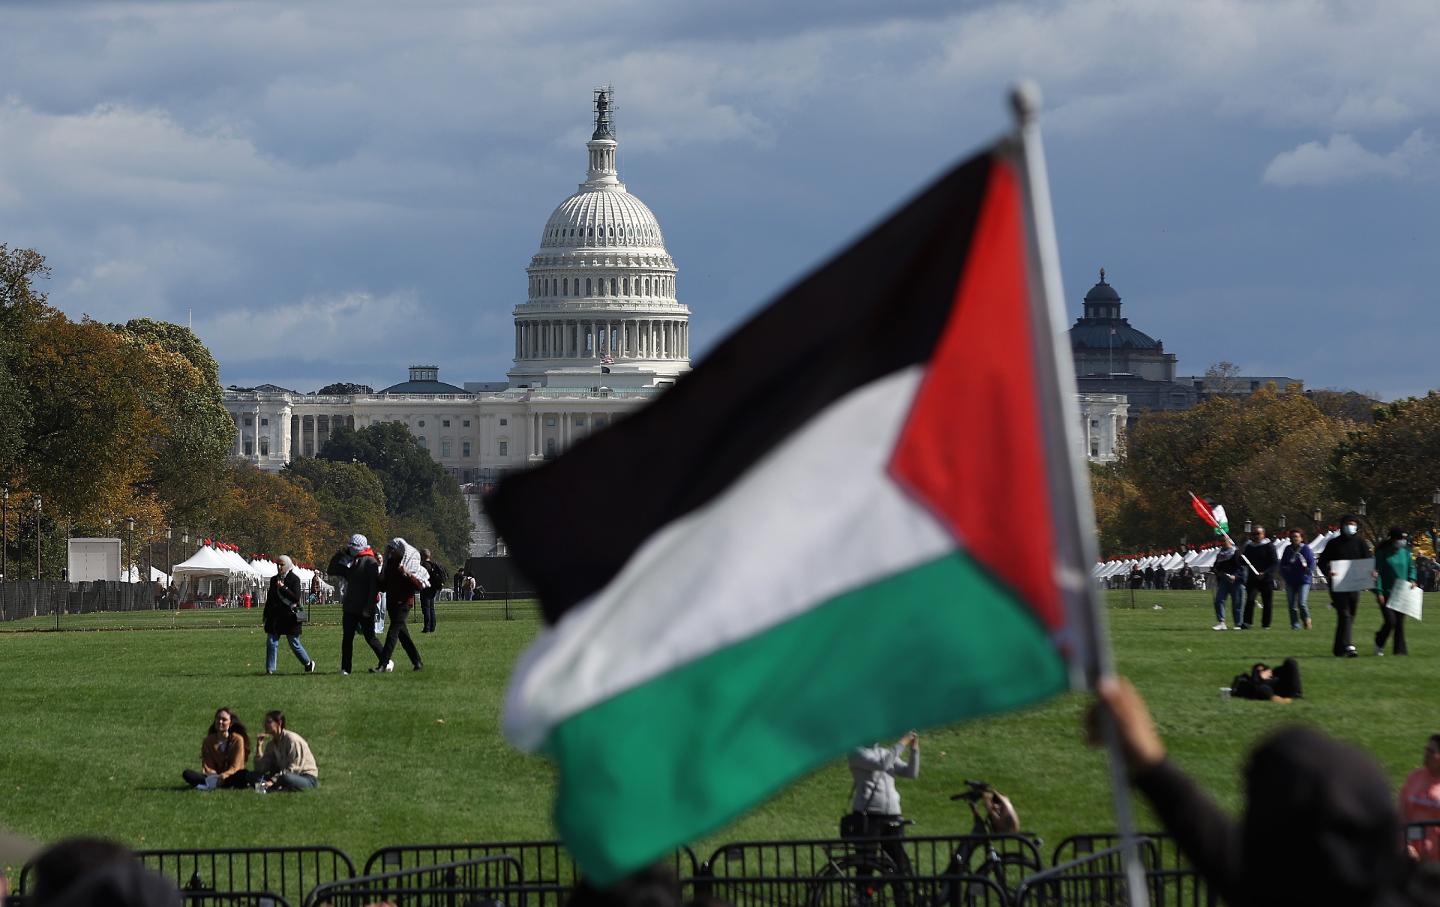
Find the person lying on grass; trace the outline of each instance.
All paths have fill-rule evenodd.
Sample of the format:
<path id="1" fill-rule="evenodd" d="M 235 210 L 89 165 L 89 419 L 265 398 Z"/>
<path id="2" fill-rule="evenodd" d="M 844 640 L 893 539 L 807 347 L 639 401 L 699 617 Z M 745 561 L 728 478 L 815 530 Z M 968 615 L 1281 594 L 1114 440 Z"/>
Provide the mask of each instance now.
<path id="1" fill-rule="evenodd" d="M 1288 703 L 1303 696 L 1299 665 L 1295 658 L 1287 658 L 1279 668 L 1272 668 L 1264 663 L 1255 663 L 1248 674 L 1237 675 L 1232 681 L 1232 697 L 1236 698 L 1283 703 Z"/>
<path id="2" fill-rule="evenodd" d="M 230 708 L 217 709 L 200 751 L 201 771 L 187 768 L 181 773 L 187 785 L 205 790 L 212 790 L 218 787 L 233 788 L 245 786 L 245 767 L 249 751 L 249 735 L 244 725 Z"/>

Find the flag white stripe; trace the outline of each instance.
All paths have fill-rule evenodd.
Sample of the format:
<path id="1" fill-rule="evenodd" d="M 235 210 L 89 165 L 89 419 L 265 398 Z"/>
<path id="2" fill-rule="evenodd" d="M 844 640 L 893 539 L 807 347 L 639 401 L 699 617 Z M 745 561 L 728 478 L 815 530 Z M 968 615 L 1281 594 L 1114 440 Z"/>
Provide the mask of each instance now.
<path id="1" fill-rule="evenodd" d="M 562 720 L 686 663 L 753 636 L 843 592 L 929 561 L 958 546 L 955 537 L 891 480 L 885 470 L 924 371 L 916 365 L 856 389 L 825 410 L 763 458 L 722 495 L 653 535 L 608 586 L 570 610 L 528 648 L 513 674 L 505 708 L 504 732 L 517 746 L 534 750 Z"/>

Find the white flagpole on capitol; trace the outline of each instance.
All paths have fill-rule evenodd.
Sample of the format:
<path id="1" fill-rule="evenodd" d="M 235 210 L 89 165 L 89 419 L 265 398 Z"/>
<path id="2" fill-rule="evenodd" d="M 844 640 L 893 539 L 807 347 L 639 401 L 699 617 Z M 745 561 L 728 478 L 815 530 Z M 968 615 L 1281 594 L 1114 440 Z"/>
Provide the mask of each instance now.
<path id="1" fill-rule="evenodd" d="M 1065 314 L 1052 209 L 1039 126 L 1040 92 L 1033 83 L 1024 82 L 1013 87 L 1010 98 L 1017 124 L 1016 135 L 1026 198 L 1027 225 L 1031 250 L 1028 278 L 1034 327 L 1036 368 L 1041 372 L 1042 425 L 1050 451 L 1063 450 L 1069 469 L 1050 469 L 1051 495 L 1056 516 L 1055 563 L 1057 585 L 1062 589 L 1077 637 L 1068 641 L 1078 653 L 1072 661 L 1072 686 L 1092 689 L 1096 680 L 1114 673 L 1097 587 L 1085 571 L 1097 558 L 1096 532 L 1086 464 L 1077 453 L 1079 418 L 1073 364 L 1068 344 L 1061 340 Z M 1124 853 L 1129 903 L 1134 907 L 1148 907 L 1148 894 L 1135 831 L 1125 765 L 1114 721 L 1102 721 L 1111 777 L 1113 804 Z"/>

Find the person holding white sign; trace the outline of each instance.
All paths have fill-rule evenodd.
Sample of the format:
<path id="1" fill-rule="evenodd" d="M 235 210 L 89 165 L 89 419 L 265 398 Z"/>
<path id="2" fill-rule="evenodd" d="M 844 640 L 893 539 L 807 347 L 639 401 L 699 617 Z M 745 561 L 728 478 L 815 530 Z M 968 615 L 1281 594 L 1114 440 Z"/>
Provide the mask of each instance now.
<path id="1" fill-rule="evenodd" d="M 1375 656 L 1383 656 L 1387 640 L 1393 632 L 1395 656 L 1408 654 L 1404 633 L 1404 614 L 1387 606 L 1388 602 L 1400 588 L 1409 589 L 1415 587 L 1416 571 L 1409 547 L 1408 532 L 1398 527 L 1391 529 L 1387 541 L 1381 544 L 1376 553 L 1376 573 L 1375 594 L 1380 607 L 1383 622 L 1375 637 Z"/>
<path id="2" fill-rule="evenodd" d="M 1356 647 L 1351 643 L 1352 626 L 1358 603 L 1358 591 L 1337 592 L 1334 587 L 1338 572 L 1333 562 L 1365 559 L 1373 556 L 1370 546 L 1359 533 L 1359 523 L 1355 516 L 1346 513 L 1341 520 L 1341 534 L 1330 540 L 1319 557 L 1319 569 L 1326 577 L 1332 605 L 1336 612 L 1337 622 L 1332 652 L 1337 657 L 1357 657 Z"/>

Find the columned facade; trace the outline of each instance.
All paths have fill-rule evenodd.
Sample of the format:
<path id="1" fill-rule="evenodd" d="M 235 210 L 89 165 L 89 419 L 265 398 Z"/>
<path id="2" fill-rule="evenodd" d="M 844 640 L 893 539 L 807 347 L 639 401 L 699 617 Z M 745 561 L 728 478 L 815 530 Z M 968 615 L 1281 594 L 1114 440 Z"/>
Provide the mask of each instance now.
<path id="1" fill-rule="evenodd" d="M 610 89 L 595 92 L 595 130 L 587 146 L 589 166 L 586 181 L 554 211 L 543 230 L 539 250 L 529 265 L 527 302 L 515 307 L 515 365 L 508 374 L 513 385 L 532 387 L 574 382 L 586 371 L 596 374 L 626 373 L 661 387 L 689 369 L 688 330 L 689 309 L 677 301 L 677 270 L 665 247 L 659 224 L 652 212 L 619 181 L 616 165 L 617 144 L 610 116 Z"/>

